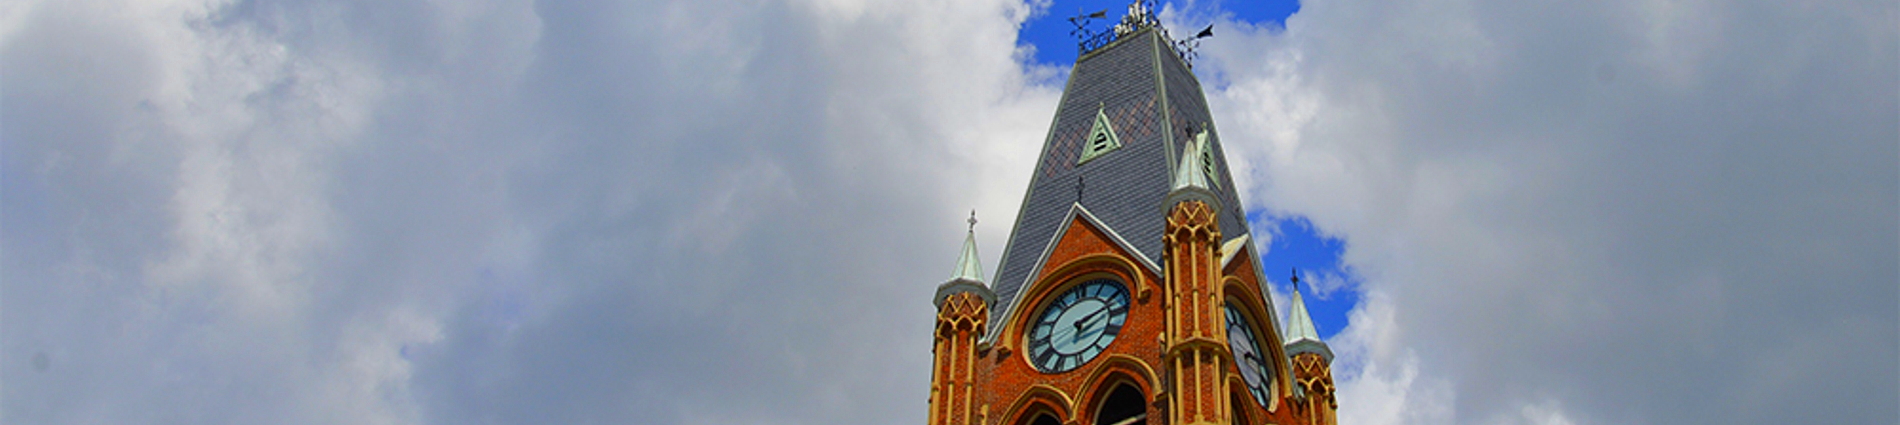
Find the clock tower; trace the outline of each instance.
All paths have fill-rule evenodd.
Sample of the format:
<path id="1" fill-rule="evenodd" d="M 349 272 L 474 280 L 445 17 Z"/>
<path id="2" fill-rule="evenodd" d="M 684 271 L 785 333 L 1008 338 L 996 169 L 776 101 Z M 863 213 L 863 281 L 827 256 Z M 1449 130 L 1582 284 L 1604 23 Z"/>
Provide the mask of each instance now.
<path id="1" fill-rule="evenodd" d="M 974 220 L 951 278 L 939 284 L 933 302 L 937 309 L 928 418 L 930 425 L 1063 425 L 1334 424 L 1335 403 L 1330 372 L 1331 351 L 1318 336 L 1296 289 L 1288 318 L 1275 314 L 1259 258 L 1199 83 L 1191 71 L 1192 39 L 1177 40 L 1152 16 L 1152 0 L 1139 0 L 1113 28 L 1083 35 L 1082 51 L 1070 75 L 995 274 L 986 280 L 974 240 Z"/>

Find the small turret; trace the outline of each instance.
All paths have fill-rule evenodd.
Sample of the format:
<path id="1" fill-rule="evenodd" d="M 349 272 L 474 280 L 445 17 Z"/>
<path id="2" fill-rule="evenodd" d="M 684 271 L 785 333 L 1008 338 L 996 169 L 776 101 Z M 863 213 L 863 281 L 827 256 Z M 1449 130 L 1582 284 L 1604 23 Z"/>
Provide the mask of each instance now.
<path id="1" fill-rule="evenodd" d="M 951 279 L 937 286 L 934 303 L 938 310 L 933 348 L 933 374 L 931 391 L 929 425 L 973 425 L 981 422 L 980 414 L 972 403 L 975 387 L 973 370 L 978 352 L 976 348 L 978 336 L 984 333 L 995 296 L 985 283 L 974 237 L 975 214 L 972 210 L 969 230 Z"/>
<path id="2" fill-rule="evenodd" d="M 1219 196 L 1212 189 L 1213 176 L 1208 175 L 1210 170 L 1207 155 L 1203 154 L 1208 151 L 1208 132 L 1204 130 L 1195 134 L 1194 138 L 1188 142 L 1181 153 L 1179 164 L 1174 170 L 1168 195 L 1163 204 L 1165 209 L 1171 209 L 1178 203 L 1191 200 L 1200 201 L 1217 210 L 1220 208 Z"/>
<path id="3" fill-rule="evenodd" d="M 974 237 L 974 226 L 977 221 L 973 210 L 969 220 L 970 228 L 968 232 L 951 278 L 938 286 L 933 303 L 941 310 L 946 299 L 952 294 L 970 292 L 983 299 L 985 305 L 994 305 L 995 295 L 988 287 L 984 278 L 980 259 Z"/>
<path id="4" fill-rule="evenodd" d="M 1303 398 L 1300 409 L 1308 411 L 1314 425 L 1335 425 L 1337 405 L 1334 382 L 1330 372 L 1330 364 L 1334 356 L 1328 345 L 1320 339 L 1308 312 L 1299 289 L 1297 270 L 1291 280 L 1295 286 L 1291 303 L 1285 345 L 1287 355 L 1291 358 L 1296 392 Z"/>

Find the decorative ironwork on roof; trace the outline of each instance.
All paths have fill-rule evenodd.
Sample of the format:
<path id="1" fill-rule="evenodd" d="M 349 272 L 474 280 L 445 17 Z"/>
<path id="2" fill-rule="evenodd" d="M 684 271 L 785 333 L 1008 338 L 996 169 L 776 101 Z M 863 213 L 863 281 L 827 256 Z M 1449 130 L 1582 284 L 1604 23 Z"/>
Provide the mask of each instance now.
<path id="1" fill-rule="evenodd" d="M 1213 36 L 1211 24 L 1191 37 L 1177 40 L 1170 36 L 1168 30 L 1158 19 L 1155 0 L 1134 0 L 1128 7 L 1127 13 L 1115 24 L 1105 29 L 1091 29 L 1088 25 L 1098 19 L 1105 19 L 1106 10 L 1089 13 L 1082 13 L 1067 19 L 1075 27 L 1070 34 L 1078 39 L 1078 58 L 1085 56 L 1094 51 L 1112 44 L 1132 34 L 1148 29 L 1153 29 L 1161 34 L 1162 38 L 1167 41 L 1173 52 L 1181 58 L 1191 69 L 1193 61 L 1198 55 L 1195 51 L 1198 47 L 1200 39 Z"/>

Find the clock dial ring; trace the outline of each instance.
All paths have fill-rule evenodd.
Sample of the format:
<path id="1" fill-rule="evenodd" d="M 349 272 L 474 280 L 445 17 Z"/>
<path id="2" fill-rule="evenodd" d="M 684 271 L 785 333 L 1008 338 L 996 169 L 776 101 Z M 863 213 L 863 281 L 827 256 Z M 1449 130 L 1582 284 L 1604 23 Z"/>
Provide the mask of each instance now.
<path id="1" fill-rule="evenodd" d="M 1109 278 L 1097 278 L 1080 283 L 1051 298 L 1038 311 L 1025 337 L 1025 355 L 1032 366 L 1045 373 L 1059 373 L 1075 369 L 1100 355 L 1114 340 L 1126 323 L 1129 306 L 1129 292 L 1120 280 Z"/>
<path id="2" fill-rule="evenodd" d="M 1267 358 L 1270 352 L 1263 349 L 1254 326 L 1241 311 L 1241 306 L 1234 302 L 1230 301 L 1224 305 L 1227 324 L 1228 342 L 1236 366 L 1240 371 L 1244 382 L 1257 403 L 1266 407 L 1271 382 L 1273 378 L 1271 362 Z"/>

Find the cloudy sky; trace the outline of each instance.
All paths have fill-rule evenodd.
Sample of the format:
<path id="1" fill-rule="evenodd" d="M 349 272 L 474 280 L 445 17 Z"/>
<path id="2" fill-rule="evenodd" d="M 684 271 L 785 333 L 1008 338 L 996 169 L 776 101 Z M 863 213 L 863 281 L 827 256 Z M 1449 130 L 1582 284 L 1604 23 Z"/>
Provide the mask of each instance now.
<path id="1" fill-rule="evenodd" d="M 0 0 L 0 422 L 11 424 L 916 424 L 925 420 L 933 286 L 948 277 L 971 208 L 988 270 L 993 270 L 1067 69 L 1022 30 L 1077 6 L 1009 1 L 462 1 Z M 1333 330 L 1343 422 L 1357 424 L 1900 423 L 1900 6 L 1889 0 L 1313 1 L 1283 20 L 1204 1 L 1171 4 L 1164 18 L 1178 28 L 1218 25 L 1196 64 L 1256 227 L 1267 237 L 1320 244 L 1274 244 L 1270 259 L 1317 251 L 1331 265 L 1316 288 L 1347 325 Z"/>

